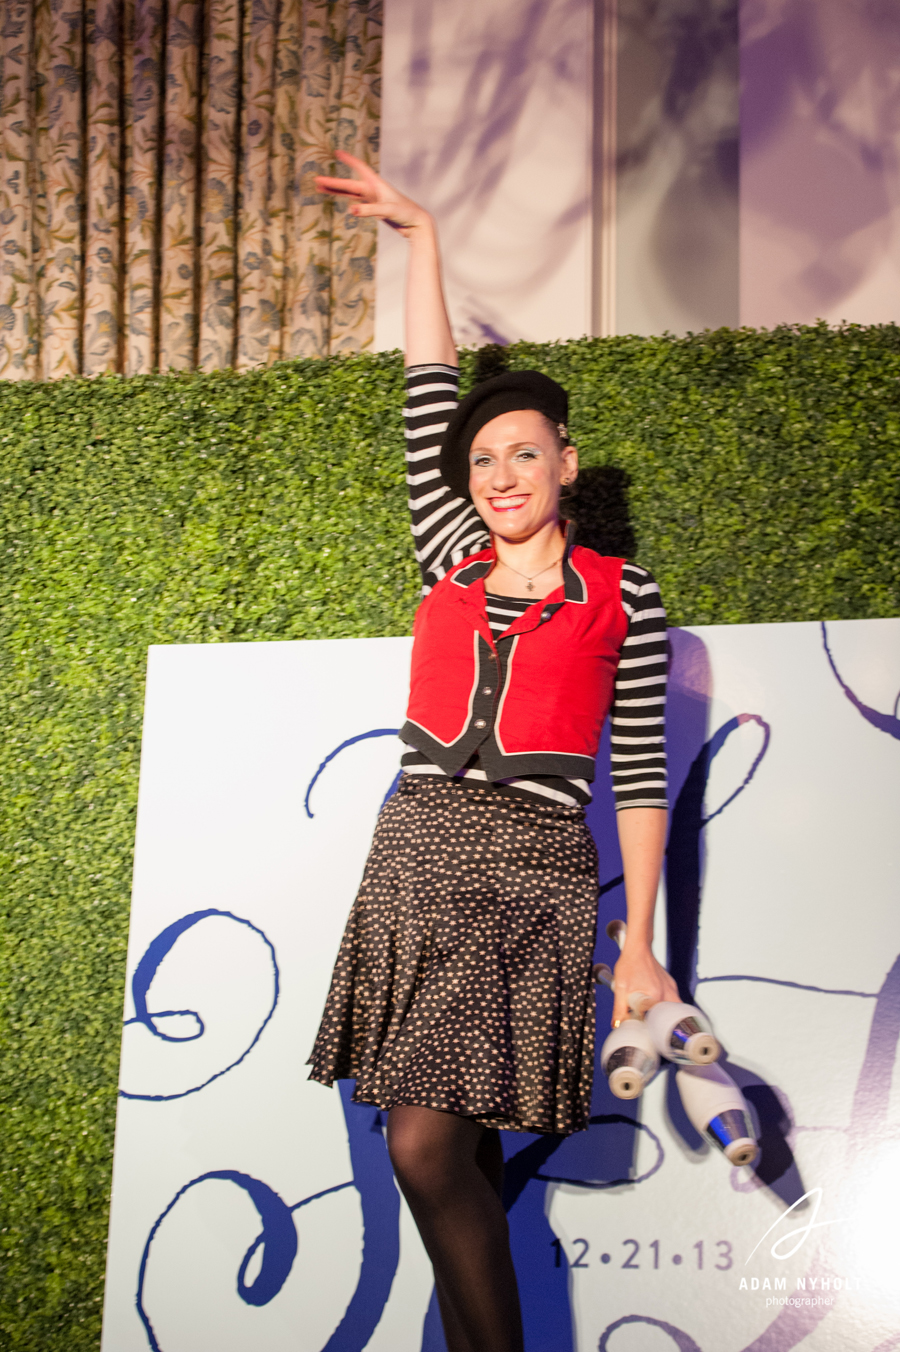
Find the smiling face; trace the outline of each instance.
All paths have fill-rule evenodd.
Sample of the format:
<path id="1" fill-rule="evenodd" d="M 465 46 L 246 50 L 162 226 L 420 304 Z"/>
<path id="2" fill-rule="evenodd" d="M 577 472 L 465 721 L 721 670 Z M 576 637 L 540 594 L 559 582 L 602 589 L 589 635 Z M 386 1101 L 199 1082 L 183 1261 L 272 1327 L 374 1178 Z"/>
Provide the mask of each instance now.
<path id="1" fill-rule="evenodd" d="M 577 474 L 577 452 L 573 446 L 563 447 L 555 430 L 545 416 L 533 409 L 502 414 L 490 421 L 476 434 L 469 452 L 469 488 L 476 510 L 492 532 L 512 541 L 526 540 L 557 519 L 561 484 L 573 481 Z"/>

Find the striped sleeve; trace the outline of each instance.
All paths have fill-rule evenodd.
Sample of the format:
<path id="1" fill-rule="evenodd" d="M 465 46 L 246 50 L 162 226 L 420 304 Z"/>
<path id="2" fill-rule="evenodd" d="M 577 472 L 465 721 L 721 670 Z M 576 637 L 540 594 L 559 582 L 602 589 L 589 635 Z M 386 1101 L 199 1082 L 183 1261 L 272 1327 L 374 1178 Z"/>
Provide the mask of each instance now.
<path id="1" fill-rule="evenodd" d="M 629 621 L 617 672 L 611 719 L 611 766 L 616 809 L 636 807 L 667 807 L 666 788 L 665 711 L 667 671 L 666 616 L 657 584 L 647 570 L 627 562 L 623 567 L 621 582 L 622 604 Z"/>
<path id="2" fill-rule="evenodd" d="M 423 594 L 427 594 L 451 567 L 490 544 L 487 529 L 471 503 L 455 496 L 441 476 L 439 458 L 441 436 L 458 401 L 458 368 L 435 363 L 407 368 L 407 406 L 405 410 L 407 481 L 416 555 L 423 578 Z"/>

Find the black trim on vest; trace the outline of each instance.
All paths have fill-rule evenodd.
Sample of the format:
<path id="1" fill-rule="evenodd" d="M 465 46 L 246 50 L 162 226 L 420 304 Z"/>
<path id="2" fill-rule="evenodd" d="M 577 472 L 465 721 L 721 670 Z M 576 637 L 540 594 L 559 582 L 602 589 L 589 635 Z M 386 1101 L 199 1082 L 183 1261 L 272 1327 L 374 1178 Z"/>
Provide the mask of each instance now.
<path id="1" fill-rule="evenodd" d="M 500 752 L 492 730 L 488 739 L 479 750 L 481 765 L 489 781 L 532 776 L 557 776 L 569 779 L 582 779 L 589 783 L 594 781 L 596 768 L 594 758 L 572 754 L 547 752 L 517 753 L 503 756 Z"/>
<path id="2" fill-rule="evenodd" d="M 493 566 L 495 560 L 492 558 L 488 560 L 478 560 L 460 569 L 452 575 L 451 580 L 454 584 L 465 588 L 471 585 L 476 581 L 482 579 L 487 576 Z"/>
<path id="3" fill-rule="evenodd" d="M 576 527 L 574 522 L 568 521 L 566 529 L 566 541 L 562 564 L 564 591 L 565 599 L 576 604 L 585 604 L 588 600 L 588 590 L 586 581 L 576 569 L 571 560 L 571 554 L 575 544 Z"/>
<path id="4" fill-rule="evenodd" d="M 492 733 L 498 697 L 503 688 L 501 677 L 501 665 L 497 655 L 483 636 L 478 634 L 478 670 L 474 688 L 471 716 L 467 727 L 460 737 L 449 746 L 437 740 L 417 723 L 407 720 L 399 732 L 400 740 L 426 755 L 448 775 L 454 775 L 465 766 Z"/>

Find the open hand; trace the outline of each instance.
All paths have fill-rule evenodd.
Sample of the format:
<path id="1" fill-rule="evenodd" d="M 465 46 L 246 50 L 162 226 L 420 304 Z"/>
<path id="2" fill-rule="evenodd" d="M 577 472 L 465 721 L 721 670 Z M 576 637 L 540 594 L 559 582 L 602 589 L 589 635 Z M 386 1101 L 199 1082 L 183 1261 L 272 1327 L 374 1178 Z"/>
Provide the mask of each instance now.
<path id="1" fill-rule="evenodd" d="M 350 197 L 355 200 L 349 208 L 350 213 L 358 217 L 373 217 L 383 220 L 408 239 L 417 228 L 431 225 L 431 218 L 426 210 L 403 195 L 361 160 L 346 152 L 338 150 L 335 157 L 353 170 L 357 177 L 351 179 L 319 176 L 315 180 L 317 189 L 323 193 Z"/>
<path id="2" fill-rule="evenodd" d="M 628 1017 L 629 1006 L 640 1005 L 640 1013 L 663 1000 L 678 1001 L 680 997 L 674 980 L 658 962 L 649 948 L 644 946 L 630 951 L 627 940 L 614 970 L 614 1005 L 612 1017 L 613 1024 Z M 635 998 L 639 994 L 645 997 L 642 1001 Z"/>

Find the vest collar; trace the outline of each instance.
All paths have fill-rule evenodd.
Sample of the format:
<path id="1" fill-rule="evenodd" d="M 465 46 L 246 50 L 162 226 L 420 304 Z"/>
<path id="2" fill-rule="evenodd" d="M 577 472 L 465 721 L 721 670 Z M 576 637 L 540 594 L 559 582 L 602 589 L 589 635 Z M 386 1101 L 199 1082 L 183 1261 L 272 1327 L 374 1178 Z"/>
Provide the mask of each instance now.
<path id="1" fill-rule="evenodd" d="M 495 561 L 494 549 L 482 551 L 452 574 L 451 580 L 455 586 L 467 588 L 479 580 L 485 578 L 493 566 Z"/>
<path id="2" fill-rule="evenodd" d="M 565 546 L 562 562 L 564 600 L 577 604 L 586 604 L 588 599 L 588 590 L 586 581 L 573 562 L 571 557 L 575 539 L 575 523 L 569 520 L 566 525 Z M 487 577 L 496 560 L 496 555 L 492 543 L 489 548 L 476 554 L 472 559 L 461 566 L 451 576 L 451 581 L 459 587 L 466 588 Z"/>
<path id="3" fill-rule="evenodd" d="M 563 580 L 565 600 L 577 604 L 586 604 L 588 600 L 588 590 L 586 580 L 578 570 L 571 557 L 575 544 L 576 526 L 574 521 L 568 520 L 566 528 L 566 537 L 565 550 L 562 562 Z"/>

